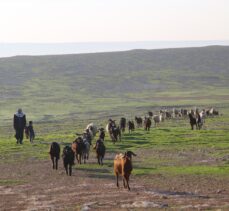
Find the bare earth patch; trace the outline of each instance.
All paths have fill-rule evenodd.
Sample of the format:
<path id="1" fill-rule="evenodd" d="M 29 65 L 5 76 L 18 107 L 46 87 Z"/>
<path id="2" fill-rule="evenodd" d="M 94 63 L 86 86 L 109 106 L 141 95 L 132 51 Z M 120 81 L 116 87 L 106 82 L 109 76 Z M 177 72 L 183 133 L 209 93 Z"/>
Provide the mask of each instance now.
<path id="1" fill-rule="evenodd" d="M 126 210 L 165 209 L 167 208 L 176 210 L 177 209 L 191 210 L 196 209 L 200 210 L 213 209 L 229 209 L 229 183 L 228 179 L 219 179 L 211 177 L 201 176 L 166 176 L 159 174 L 140 176 L 136 176 L 132 175 L 130 183 L 131 191 L 126 191 L 123 187 L 117 188 L 115 182 L 115 177 L 109 172 L 112 172 L 112 167 L 108 170 L 103 167 L 105 171 L 100 170 L 98 175 L 96 169 L 92 170 L 84 169 L 79 170 L 78 165 L 74 168 L 72 178 L 66 175 L 61 163 L 58 171 L 52 170 L 50 161 L 29 160 L 21 163 L 8 165 L 4 164 L 0 164 L 1 173 L 0 180 L 21 180 L 23 184 L 9 184 L 0 186 L 0 210 L 85 210 Z"/>

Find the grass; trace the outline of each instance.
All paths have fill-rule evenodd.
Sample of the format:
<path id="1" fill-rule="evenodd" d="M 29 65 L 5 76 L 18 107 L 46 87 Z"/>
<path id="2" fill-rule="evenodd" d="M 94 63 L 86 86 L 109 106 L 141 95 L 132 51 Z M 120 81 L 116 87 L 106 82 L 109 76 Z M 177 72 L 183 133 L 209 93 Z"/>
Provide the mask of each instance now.
<path id="1" fill-rule="evenodd" d="M 25 181 L 21 180 L 9 180 L 5 179 L 4 181 L 4 179 L 0 179 L 0 186 L 7 186 L 20 185 L 26 183 Z"/>
<path id="2" fill-rule="evenodd" d="M 154 50 L 138 50 L 134 51 L 90 54 L 74 55 L 16 57 L 0 59 L 0 125 L 10 124 L 12 121 L 12 114 L 21 106 L 29 119 L 35 121 L 43 121 L 62 120 L 74 118 L 83 119 L 98 118 L 105 114 L 125 113 L 129 111 L 135 112 L 137 107 L 140 110 L 163 106 L 190 105 L 188 106 L 202 105 L 206 106 L 211 105 L 221 106 L 222 103 L 227 104 L 229 99 L 228 75 L 229 67 L 227 57 L 229 51 L 229 47 L 210 47 L 206 48 L 194 48 Z"/>
<path id="3" fill-rule="evenodd" d="M 228 176 L 229 170 L 229 163 L 227 157 L 229 153 L 229 115 L 227 106 L 223 106 L 221 110 L 223 115 L 213 118 L 207 118 L 203 130 L 190 130 L 189 119 L 172 120 L 168 120 L 160 124 L 158 128 L 151 128 L 151 132 L 146 132 L 141 128 L 136 130 L 130 134 L 126 132 L 122 137 L 122 141 L 115 144 L 111 143 L 111 140 L 106 135 L 106 143 L 107 152 L 112 154 L 105 159 L 105 163 L 103 167 L 98 166 L 96 162 L 74 167 L 83 171 L 87 171 L 92 176 L 108 176 L 113 174 L 112 168 L 113 164 L 113 157 L 115 153 L 123 152 L 130 149 L 139 155 L 134 159 L 134 169 L 133 174 L 137 175 L 158 174 L 181 175 L 190 174 Z M 53 141 L 59 142 L 62 146 L 71 143 L 76 136 L 74 132 L 80 132 L 92 120 L 81 120 L 67 119 L 63 122 L 59 121 L 51 122 L 39 122 L 34 125 L 36 136 L 35 144 L 30 144 L 28 140 L 25 140 L 23 145 L 16 145 L 13 135 L 13 130 L 8 126 L 0 127 L 0 162 L 21 162 L 28 159 L 49 159 L 49 144 Z M 94 120 L 95 124 L 102 126 L 106 125 L 106 121 L 102 116 L 101 119 Z M 92 149 L 91 157 L 96 157 Z M 205 160 L 210 162 L 201 162 Z"/>

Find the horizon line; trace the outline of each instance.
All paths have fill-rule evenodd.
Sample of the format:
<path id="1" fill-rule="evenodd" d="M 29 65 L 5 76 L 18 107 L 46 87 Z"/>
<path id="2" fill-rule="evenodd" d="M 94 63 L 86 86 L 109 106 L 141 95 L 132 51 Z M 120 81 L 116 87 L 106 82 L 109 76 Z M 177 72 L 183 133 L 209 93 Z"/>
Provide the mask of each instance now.
<path id="1" fill-rule="evenodd" d="M 199 47 L 218 46 L 229 46 L 229 40 L 221 41 L 212 41 L 214 40 L 209 41 L 152 41 L 120 42 L 102 42 L 68 43 L 0 43 L 0 58 L 6 58 L 18 56 L 37 56 L 60 55 L 87 54 L 94 53 L 99 53 L 120 52 L 134 50 L 153 50 L 168 49 L 191 48 Z"/>

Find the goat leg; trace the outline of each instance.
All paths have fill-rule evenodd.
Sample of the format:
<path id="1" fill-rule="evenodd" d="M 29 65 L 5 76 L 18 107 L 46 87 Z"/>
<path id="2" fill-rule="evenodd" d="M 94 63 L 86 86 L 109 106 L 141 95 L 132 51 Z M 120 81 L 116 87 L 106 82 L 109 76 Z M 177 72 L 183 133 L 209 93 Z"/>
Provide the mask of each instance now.
<path id="1" fill-rule="evenodd" d="M 72 165 L 69 165 L 69 176 L 73 175 L 72 174 Z"/>
<path id="2" fill-rule="evenodd" d="M 53 169 L 55 169 L 54 162 L 54 157 L 51 157 L 52 162 L 53 166 Z"/>
<path id="3" fill-rule="evenodd" d="M 79 158 L 79 164 L 81 164 L 82 156 L 80 153 Z"/>
<path id="4" fill-rule="evenodd" d="M 68 165 L 65 164 L 64 166 L 65 168 L 66 173 L 68 176 Z"/>
<path id="5" fill-rule="evenodd" d="M 116 184 L 119 189 L 119 183 L 118 179 L 120 178 L 118 178 L 119 176 L 116 172 Z"/>
<path id="6" fill-rule="evenodd" d="M 125 179 L 123 176 L 123 184 L 124 188 L 128 188 L 126 186 Z"/>
<path id="7" fill-rule="evenodd" d="M 58 168 L 58 158 L 56 158 L 56 171 Z"/>
<path id="8" fill-rule="evenodd" d="M 129 192 L 130 191 L 129 182 L 129 178 L 127 179 L 126 177 L 126 181 Z"/>
<path id="9" fill-rule="evenodd" d="M 129 183 L 129 175 L 124 175 L 124 176 L 128 190 L 130 190 Z"/>
<path id="10" fill-rule="evenodd" d="M 75 155 L 77 156 L 75 156 L 78 163 L 79 163 L 79 161 L 78 154 Z"/>

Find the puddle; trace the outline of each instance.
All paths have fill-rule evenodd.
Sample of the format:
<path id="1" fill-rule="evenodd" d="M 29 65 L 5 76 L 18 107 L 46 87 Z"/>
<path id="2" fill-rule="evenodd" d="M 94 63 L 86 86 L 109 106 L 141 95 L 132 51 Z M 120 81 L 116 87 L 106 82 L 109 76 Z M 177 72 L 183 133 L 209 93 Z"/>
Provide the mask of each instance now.
<path id="1" fill-rule="evenodd" d="M 192 209 L 190 210 L 195 209 L 206 209 L 210 208 L 210 205 L 206 204 L 201 204 L 203 205 L 197 204 L 199 205 L 187 205 L 180 208 L 181 209 Z"/>
<path id="2" fill-rule="evenodd" d="M 167 197 L 169 196 L 174 197 L 187 197 L 202 198 L 206 198 L 206 199 L 210 197 L 206 196 L 204 196 L 196 194 L 189 192 L 179 192 L 163 191 L 145 191 L 145 193 L 150 194 L 154 196 Z"/>
<path id="3" fill-rule="evenodd" d="M 12 190 L 12 188 L 4 186 L 0 186 L 0 195 L 11 194 L 15 194 Z"/>
<path id="4" fill-rule="evenodd" d="M 81 211 L 87 211 L 91 209 L 90 206 L 95 204 L 98 202 L 89 202 L 91 203 L 87 203 L 82 206 Z"/>
<path id="5" fill-rule="evenodd" d="M 131 204 L 126 204 L 120 206 L 123 208 L 164 208 L 168 207 L 168 204 L 161 204 L 153 202 L 147 201 L 137 201 Z"/>

